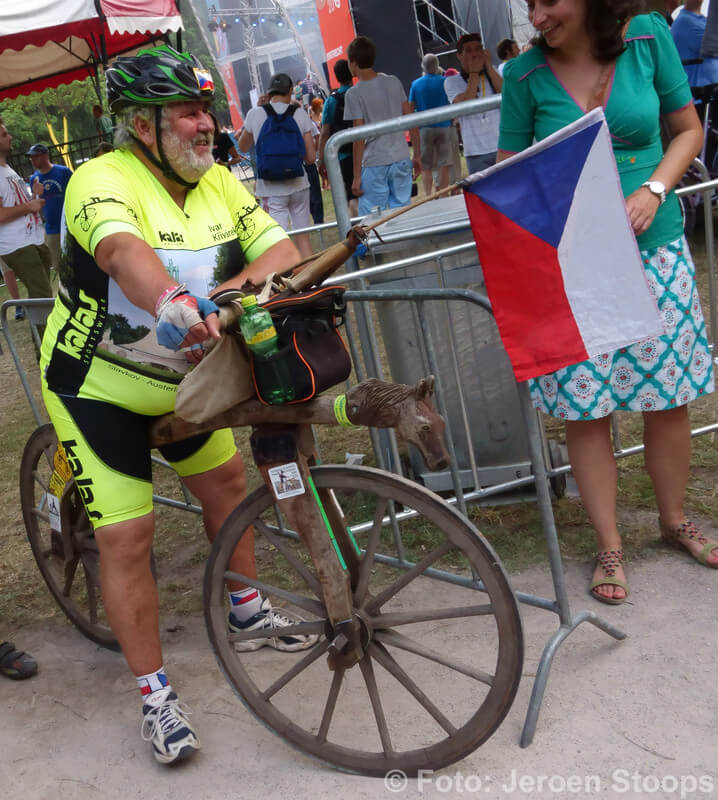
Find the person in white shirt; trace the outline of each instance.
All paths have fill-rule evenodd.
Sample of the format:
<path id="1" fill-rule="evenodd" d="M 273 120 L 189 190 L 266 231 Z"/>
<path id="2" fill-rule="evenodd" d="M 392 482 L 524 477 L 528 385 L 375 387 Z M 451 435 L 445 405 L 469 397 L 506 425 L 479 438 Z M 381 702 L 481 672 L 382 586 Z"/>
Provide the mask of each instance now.
<path id="1" fill-rule="evenodd" d="M 493 67 L 490 54 L 483 46 L 480 33 L 470 33 L 462 36 L 457 42 L 457 56 L 462 68 L 461 73 L 445 79 L 444 87 L 449 101 L 455 103 L 478 98 L 490 97 L 501 92 L 503 80 Z M 499 108 L 491 111 L 460 117 L 460 123 L 465 155 L 469 174 L 488 168 L 496 162 L 500 115 Z"/>
<path id="2" fill-rule="evenodd" d="M 257 177 L 255 189 L 255 194 L 261 199 L 264 208 L 285 230 L 294 229 L 305 228 L 311 226 L 309 182 L 305 171 L 301 176 L 283 180 L 267 180 Z M 284 114 L 292 100 L 293 82 L 287 74 L 279 73 L 271 77 L 268 91 L 269 101 L 278 115 Z M 257 141 L 268 114 L 262 106 L 256 106 L 248 112 L 238 143 L 240 151 L 248 152 Z M 311 120 L 303 108 L 297 108 L 292 116 L 303 136 L 305 148 L 304 163 L 315 163 L 316 153 Z M 293 240 L 303 259 L 312 256 L 310 237 L 308 233 L 294 235 Z"/>
<path id="3" fill-rule="evenodd" d="M 10 290 L 16 276 L 24 283 L 30 297 L 52 297 L 49 273 L 52 257 L 45 241 L 45 231 L 40 212 L 45 203 L 44 199 L 32 196 L 26 184 L 7 162 L 12 146 L 12 138 L 0 117 L 0 256 L 5 265 L 5 277 Z M 19 308 L 20 314 L 16 313 L 16 319 L 25 316 Z"/>

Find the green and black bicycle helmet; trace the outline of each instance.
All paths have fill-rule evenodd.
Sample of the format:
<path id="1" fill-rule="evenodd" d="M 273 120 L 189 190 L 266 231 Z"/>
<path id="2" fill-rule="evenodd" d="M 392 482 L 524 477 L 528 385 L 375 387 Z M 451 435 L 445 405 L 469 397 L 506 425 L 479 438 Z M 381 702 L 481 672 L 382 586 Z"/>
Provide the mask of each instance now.
<path id="1" fill-rule="evenodd" d="M 213 99 L 214 87 L 210 72 L 204 68 L 197 58 L 188 52 L 178 52 L 168 45 L 164 44 L 154 47 L 140 50 L 134 57 L 118 57 L 106 71 L 107 96 L 110 112 L 115 113 L 130 105 L 145 104 L 162 104 L 191 99 Z"/>
<path id="2" fill-rule="evenodd" d="M 130 106 L 149 104 L 155 106 L 155 129 L 159 158 L 142 142 L 134 136 L 135 143 L 151 163 L 161 170 L 165 176 L 188 188 L 194 188 L 198 182 L 189 182 L 179 176 L 169 163 L 163 151 L 161 132 L 161 108 L 167 103 L 190 100 L 212 100 L 214 96 L 214 86 L 211 73 L 203 67 L 197 58 L 188 52 L 178 52 L 168 45 L 164 44 L 154 47 L 140 50 L 135 56 L 117 58 L 105 72 L 108 104 L 111 112 L 116 113 Z"/>

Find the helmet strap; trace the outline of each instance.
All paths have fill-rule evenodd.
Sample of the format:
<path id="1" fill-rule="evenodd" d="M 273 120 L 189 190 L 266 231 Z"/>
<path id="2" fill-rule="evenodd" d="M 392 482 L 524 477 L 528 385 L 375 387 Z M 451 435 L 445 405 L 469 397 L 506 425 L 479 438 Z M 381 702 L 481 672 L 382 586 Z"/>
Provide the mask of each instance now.
<path id="1" fill-rule="evenodd" d="M 162 106 L 158 105 L 155 108 L 155 127 L 156 141 L 159 154 L 159 158 L 140 140 L 134 136 L 132 137 L 147 159 L 157 168 L 162 172 L 164 176 L 182 186 L 192 189 L 198 185 L 198 181 L 190 182 L 179 176 L 169 163 L 163 150 L 161 138 L 161 122 Z"/>

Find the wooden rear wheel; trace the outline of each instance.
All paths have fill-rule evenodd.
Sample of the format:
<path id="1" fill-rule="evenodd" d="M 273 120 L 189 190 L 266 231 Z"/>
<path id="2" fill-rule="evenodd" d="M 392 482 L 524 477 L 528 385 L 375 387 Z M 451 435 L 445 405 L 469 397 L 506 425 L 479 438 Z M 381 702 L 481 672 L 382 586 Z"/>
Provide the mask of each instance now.
<path id="1" fill-rule="evenodd" d="M 99 554 L 91 525 L 74 480 L 67 485 L 60 503 L 60 529 L 52 523 L 49 509 L 50 481 L 54 470 L 53 461 L 57 446 L 57 438 L 52 424 L 45 424 L 36 429 L 29 438 L 22 457 L 20 473 L 20 491 L 22 511 L 27 534 L 38 567 L 50 591 L 64 613 L 84 635 L 101 646 L 114 650 L 120 649 L 108 623 L 102 603 L 99 580 Z"/>

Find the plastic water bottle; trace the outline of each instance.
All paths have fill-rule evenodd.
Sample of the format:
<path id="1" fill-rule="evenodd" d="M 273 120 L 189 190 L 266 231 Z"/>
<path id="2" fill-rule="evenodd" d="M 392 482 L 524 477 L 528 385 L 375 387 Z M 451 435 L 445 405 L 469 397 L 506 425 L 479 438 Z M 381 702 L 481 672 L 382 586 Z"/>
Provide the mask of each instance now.
<path id="1" fill-rule="evenodd" d="M 277 334 L 269 312 L 259 306 L 255 295 L 246 295 L 240 299 L 244 312 L 240 320 L 240 330 L 254 361 L 256 378 L 264 400 L 271 404 L 281 404 L 293 400 L 295 395 L 286 361 L 271 358 L 278 353 Z"/>

